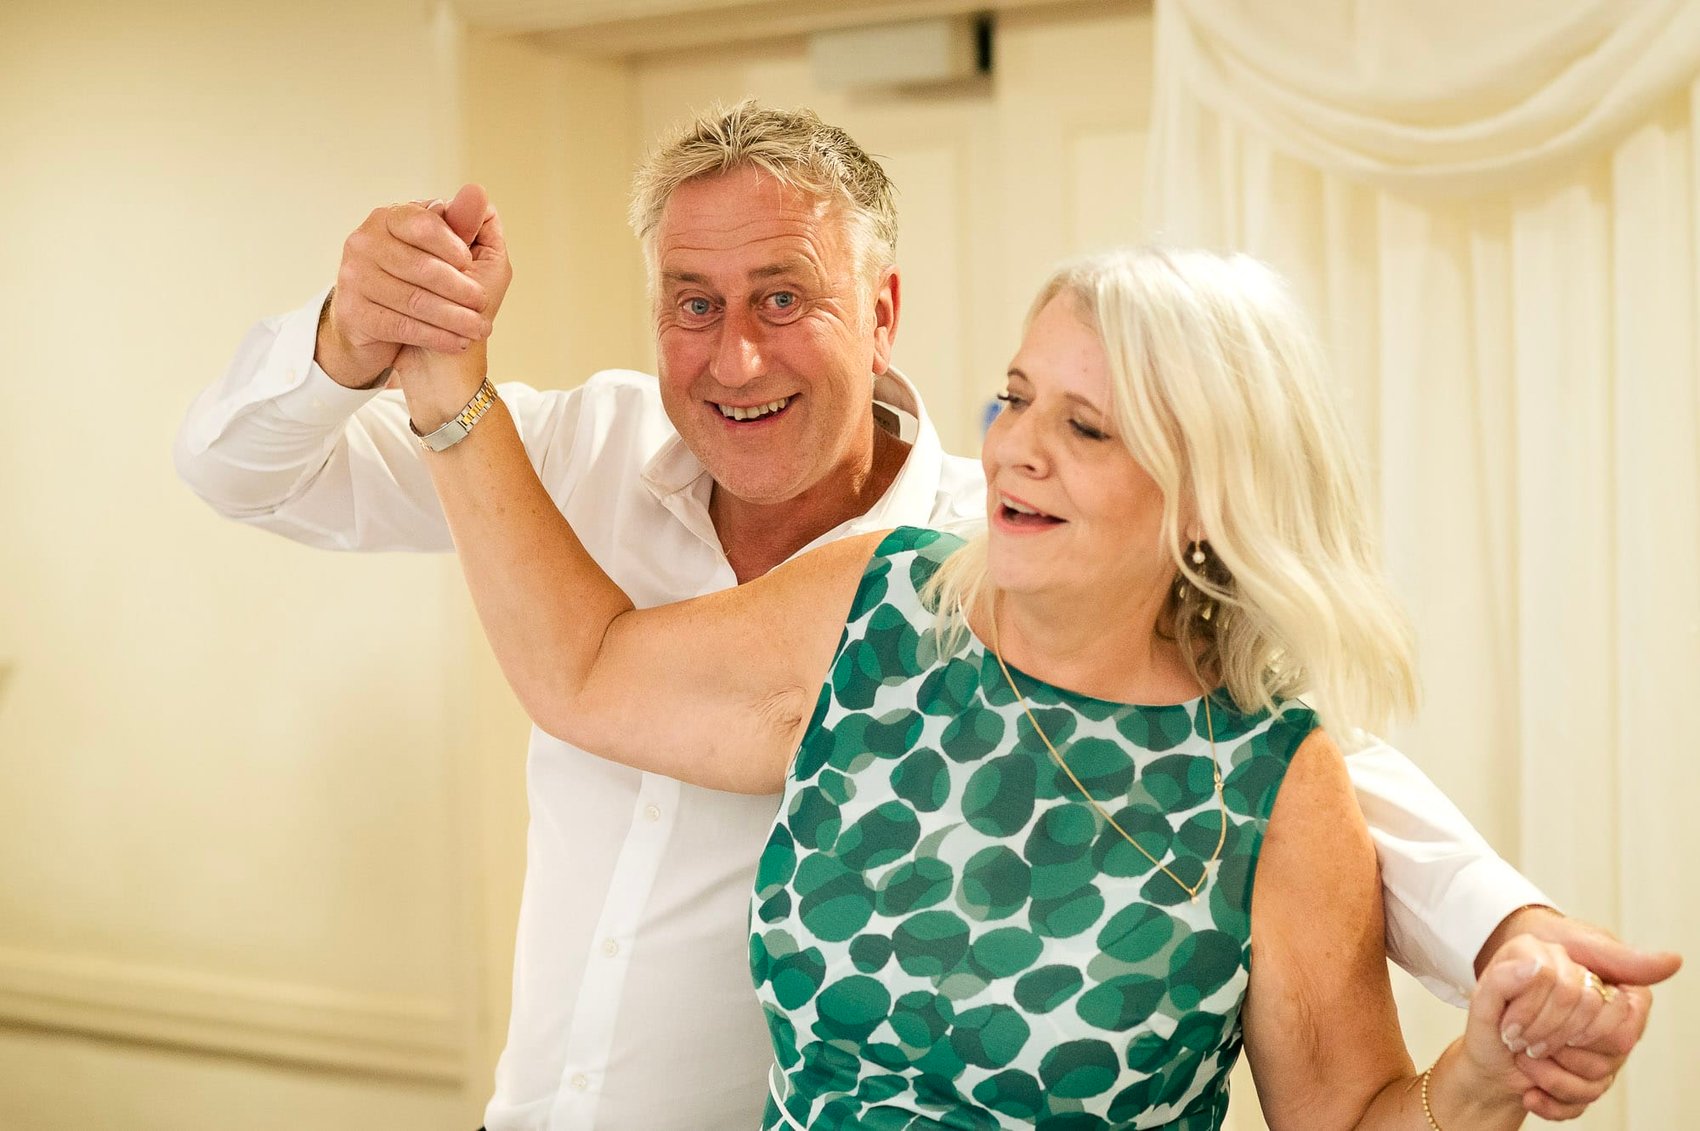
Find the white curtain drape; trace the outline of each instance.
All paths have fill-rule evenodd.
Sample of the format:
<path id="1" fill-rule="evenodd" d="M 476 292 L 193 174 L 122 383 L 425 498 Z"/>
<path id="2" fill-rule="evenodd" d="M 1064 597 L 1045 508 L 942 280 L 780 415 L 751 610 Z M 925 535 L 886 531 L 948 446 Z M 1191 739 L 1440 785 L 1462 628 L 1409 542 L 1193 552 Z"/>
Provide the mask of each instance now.
<path id="1" fill-rule="evenodd" d="M 1395 736 L 1503 850 L 1568 910 L 1647 944 L 1697 951 L 1700 909 L 1691 870 L 1700 857 L 1700 825 L 1686 811 L 1700 796 L 1700 739 L 1679 707 L 1700 693 L 1700 61 L 1700 4 L 1689 0 L 1429 0 L 1157 0 L 1156 71 L 1146 210 L 1162 241 L 1248 250 L 1283 270 L 1318 321 L 1376 481 L 1388 561 L 1420 631 L 1426 699 L 1421 718 Z M 1692 1122 L 1693 1062 L 1700 1045 L 1700 1002 L 1685 974 L 1660 993 L 1648 1037 L 1614 1092 L 1574 1127 L 1603 1131 L 1676 1127 Z M 1458 1014 L 1404 991 L 1400 994 L 1415 1055 L 1430 1055 L 1459 1030 Z M 1244 1094 L 1235 1125 L 1260 1126 Z"/>

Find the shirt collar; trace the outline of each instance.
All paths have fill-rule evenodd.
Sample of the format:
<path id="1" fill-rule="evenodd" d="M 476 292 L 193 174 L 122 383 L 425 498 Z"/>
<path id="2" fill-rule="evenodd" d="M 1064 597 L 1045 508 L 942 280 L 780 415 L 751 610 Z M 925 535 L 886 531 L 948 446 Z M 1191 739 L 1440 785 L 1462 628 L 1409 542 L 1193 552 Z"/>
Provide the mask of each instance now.
<path id="1" fill-rule="evenodd" d="M 912 445 L 898 476 L 868 512 L 852 519 L 815 541 L 812 546 L 844 534 L 924 521 L 933 511 L 943 465 L 942 445 L 919 394 L 909 379 L 894 367 L 874 379 L 875 424 Z M 647 491 L 708 543 L 718 545 L 709 516 L 712 481 L 705 467 L 675 431 L 645 465 L 641 476 Z"/>

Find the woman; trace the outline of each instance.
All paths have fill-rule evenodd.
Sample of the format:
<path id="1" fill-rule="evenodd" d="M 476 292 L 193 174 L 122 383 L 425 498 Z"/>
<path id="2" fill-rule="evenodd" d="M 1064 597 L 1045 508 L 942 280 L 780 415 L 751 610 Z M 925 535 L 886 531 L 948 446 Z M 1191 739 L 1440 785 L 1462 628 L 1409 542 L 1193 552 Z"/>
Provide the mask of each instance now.
<path id="1" fill-rule="evenodd" d="M 1627 1021 L 1562 950 L 1524 938 L 1506 944 L 1483 976 L 1464 1035 L 1419 1075 L 1402 1046 L 1387 981 L 1375 858 L 1331 734 L 1376 724 L 1414 698 L 1406 629 L 1378 579 L 1344 446 L 1296 318 L 1271 273 L 1245 258 L 1125 251 L 1065 267 L 1041 290 L 984 450 L 989 531 L 971 543 L 912 528 L 838 541 L 734 590 L 641 612 L 599 571 L 543 492 L 501 407 L 431 467 L 496 653 L 539 726 L 607 758 L 711 787 L 785 796 L 759 866 L 751 919 L 751 965 L 777 1053 L 765 1128 L 1218 1128 L 1242 1035 L 1269 1125 L 1281 1128 L 1509 1128 L 1521 1125 L 1530 1060 L 1507 1047 L 1519 1035 L 1533 1057 Z M 484 374 L 478 353 L 429 359 L 403 378 L 416 419 L 432 412 L 420 378 L 470 394 Z"/>

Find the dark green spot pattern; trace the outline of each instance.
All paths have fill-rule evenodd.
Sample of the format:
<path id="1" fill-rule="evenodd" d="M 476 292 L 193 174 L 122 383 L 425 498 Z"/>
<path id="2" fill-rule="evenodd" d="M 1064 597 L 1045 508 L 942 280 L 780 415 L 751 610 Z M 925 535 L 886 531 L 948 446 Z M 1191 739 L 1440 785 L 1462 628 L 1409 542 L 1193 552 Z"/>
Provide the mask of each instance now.
<path id="1" fill-rule="evenodd" d="M 1215 1131 L 1226 1117 L 1228 1075 L 1240 1048 L 1240 1010 L 1248 980 L 1251 885 L 1268 815 L 1292 755 L 1316 724 L 1313 713 L 1295 700 L 1249 715 L 1218 692 L 1210 708 L 1229 815 L 1222 859 L 1205 871 L 1223 829 L 1213 790 L 1204 701 L 1155 708 L 1095 700 L 1016 675 L 1042 727 L 1065 753 L 1088 791 L 1139 843 L 1189 883 L 1207 877 L 1196 902 L 1096 814 L 1054 764 L 980 642 L 968 637 L 953 654 L 938 655 L 932 616 L 917 591 L 960 542 L 937 532 L 899 528 L 874 553 L 760 862 L 751 912 L 751 968 L 776 1050 L 764 1129 L 821 1131 L 1112 1131 Z"/>

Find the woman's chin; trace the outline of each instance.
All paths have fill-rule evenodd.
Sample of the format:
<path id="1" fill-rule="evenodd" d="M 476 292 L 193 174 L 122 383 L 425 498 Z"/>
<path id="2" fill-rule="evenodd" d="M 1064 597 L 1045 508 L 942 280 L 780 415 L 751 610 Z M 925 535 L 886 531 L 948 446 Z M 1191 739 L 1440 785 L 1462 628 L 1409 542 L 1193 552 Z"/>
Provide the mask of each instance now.
<path id="1" fill-rule="evenodd" d="M 1013 595 L 1029 595 L 1046 591 L 1057 586 L 1060 580 L 1054 567 L 1039 562 L 1000 560 L 994 550 L 988 560 L 988 577 L 992 585 L 999 593 Z"/>

